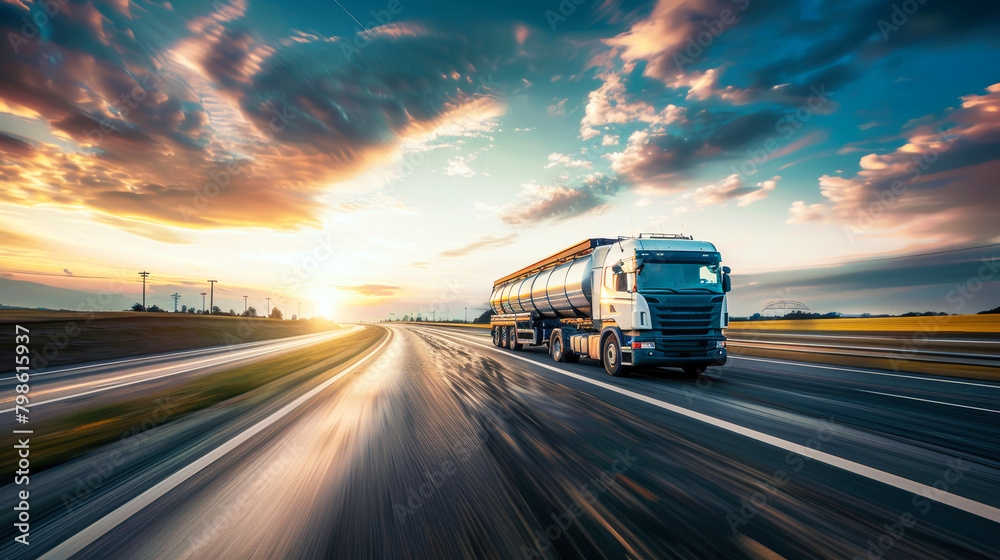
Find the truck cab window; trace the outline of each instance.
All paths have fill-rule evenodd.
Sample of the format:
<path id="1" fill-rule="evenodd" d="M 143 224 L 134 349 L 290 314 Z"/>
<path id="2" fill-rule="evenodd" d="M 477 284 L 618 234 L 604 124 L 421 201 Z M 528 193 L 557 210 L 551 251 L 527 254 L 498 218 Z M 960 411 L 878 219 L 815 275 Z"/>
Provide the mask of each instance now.
<path id="1" fill-rule="evenodd" d="M 614 273 L 612 267 L 606 267 L 604 274 L 604 286 L 609 289 L 618 292 L 627 292 L 629 287 L 629 273 Z"/>

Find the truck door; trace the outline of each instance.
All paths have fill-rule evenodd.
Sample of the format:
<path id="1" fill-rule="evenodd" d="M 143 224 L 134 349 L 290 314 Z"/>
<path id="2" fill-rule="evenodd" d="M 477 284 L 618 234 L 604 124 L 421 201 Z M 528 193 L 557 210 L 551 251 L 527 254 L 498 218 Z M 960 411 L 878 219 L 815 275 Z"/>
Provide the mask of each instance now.
<path id="1" fill-rule="evenodd" d="M 601 319 L 605 321 L 614 320 L 618 327 L 624 330 L 632 330 L 632 295 L 629 291 L 630 285 L 630 277 L 635 273 L 615 273 L 611 266 L 604 267 L 604 276 L 601 293 Z"/>

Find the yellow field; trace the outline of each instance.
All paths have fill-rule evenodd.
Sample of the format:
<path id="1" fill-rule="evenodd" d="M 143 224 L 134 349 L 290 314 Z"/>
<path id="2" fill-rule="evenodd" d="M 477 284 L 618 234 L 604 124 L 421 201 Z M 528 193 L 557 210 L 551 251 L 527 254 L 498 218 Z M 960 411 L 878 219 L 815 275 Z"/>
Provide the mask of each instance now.
<path id="1" fill-rule="evenodd" d="M 1000 333 L 1000 314 L 991 315 L 967 315 L 924 317 L 855 318 L 799 320 L 745 321 L 732 321 L 729 328 L 735 330 L 754 330 L 801 331 L 805 330 L 820 331 L 846 331 L 945 332 L 990 333 Z"/>

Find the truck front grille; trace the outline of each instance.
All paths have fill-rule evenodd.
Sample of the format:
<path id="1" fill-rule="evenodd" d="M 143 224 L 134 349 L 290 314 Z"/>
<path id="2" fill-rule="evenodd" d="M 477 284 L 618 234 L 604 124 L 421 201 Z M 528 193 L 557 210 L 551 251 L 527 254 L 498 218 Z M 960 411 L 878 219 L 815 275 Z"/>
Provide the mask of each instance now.
<path id="1" fill-rule="evenodd" d="M 671 337 L 694 336 L 704 336 L 716 334 L 721 334 L 718 326 L 721 322 L 722 303 L 712 301 L 718 297 L 694 295 L 673 296 L 657 295 L 655 299 L 655 303 L 647 299 L 650 310 L 652 327 L 654 331 L 659 331 L 665 336 Z"/>

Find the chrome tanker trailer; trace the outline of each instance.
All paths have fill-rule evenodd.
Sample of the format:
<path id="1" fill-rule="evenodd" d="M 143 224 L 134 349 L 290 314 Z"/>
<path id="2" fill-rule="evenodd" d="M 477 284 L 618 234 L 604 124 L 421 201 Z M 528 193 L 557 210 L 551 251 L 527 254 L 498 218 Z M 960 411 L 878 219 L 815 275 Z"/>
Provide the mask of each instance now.
<path id="1" fill-rule="evenodd" d="M 495 281 L 491 298 L 491 332 L 494 345 L 518 351 L 525 345 L 546 345 L 556 362 L 576 361 L 581 357 L 599 360 L 610 375 L 625 376 L 632 366 L 677 366 L 690 374 L 701 373 L 708 367 L 725 364 L 727 357 L 723 328 L 728 327 L 727 295 L 731 286 L 728 267 L 721 265 L 721 256 L 713 244 L 684 236 L 664 234 L 642 234 L 637 237 L 613 239 L 603 238 L 589 239 Z"/>

